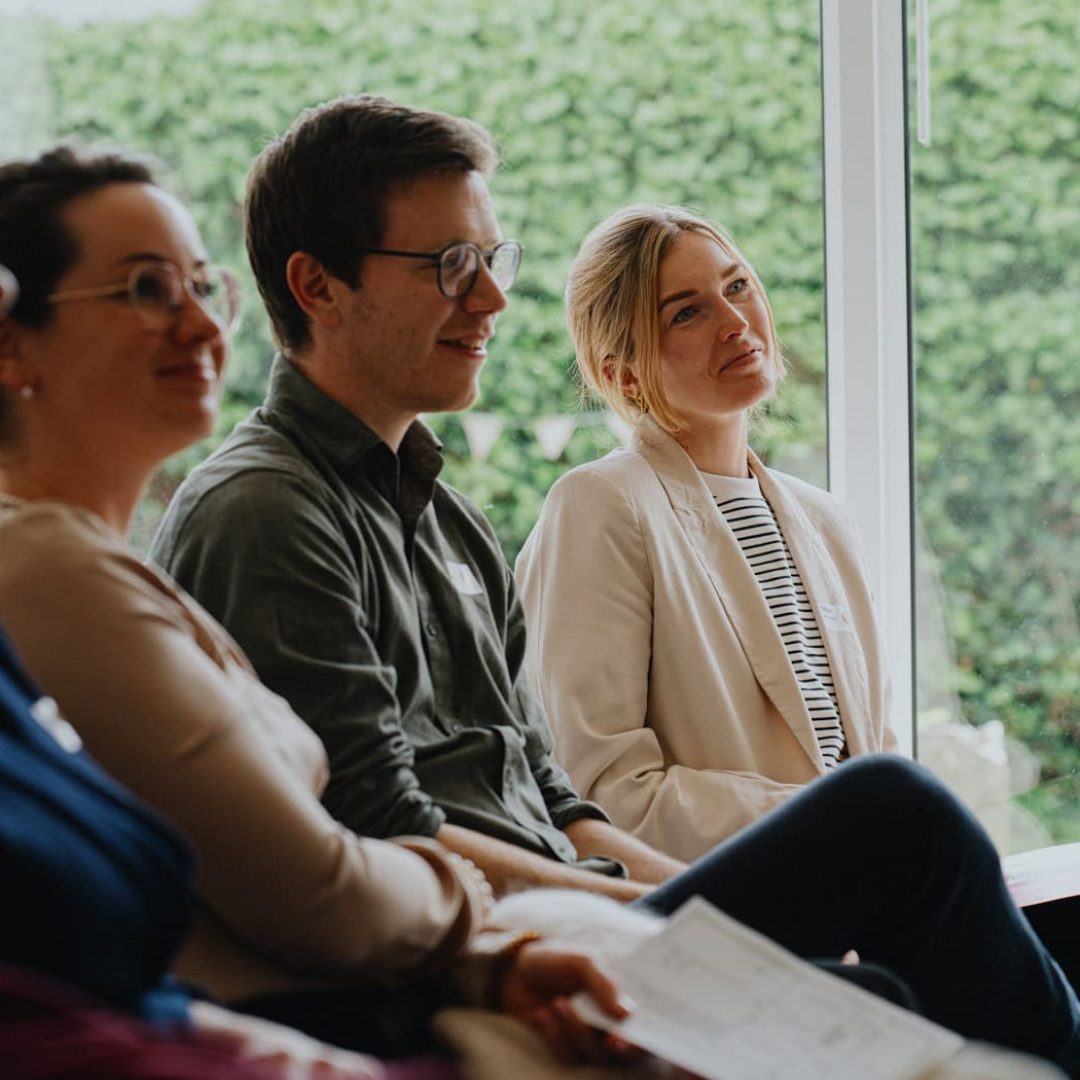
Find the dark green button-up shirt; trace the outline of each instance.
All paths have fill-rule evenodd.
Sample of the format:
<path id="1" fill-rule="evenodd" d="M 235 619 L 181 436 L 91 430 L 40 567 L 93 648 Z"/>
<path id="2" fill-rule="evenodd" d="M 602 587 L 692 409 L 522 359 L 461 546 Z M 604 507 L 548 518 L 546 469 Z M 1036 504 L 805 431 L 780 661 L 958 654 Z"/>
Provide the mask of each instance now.
<path id="1" fill-rule="evenodd" d="M 605 818 L 599 807 L 579 799 L 553 758 L 549 728 L 523 671 L 525 625 L 508 568 L 489 523 L 477 507 L 437 478 L 443 463 L 439 441 L 418 421 L 408 430 L 397 455 L 361 421 L 310 383 L 291 362 L 276 358 L 267 399 L 181 486 L 162 523 L 150 555 L 224 624 L 247 654 L 264 683 L 283 696 L 324 741 L 332 774 L 323 800 L 334 815 L 357 833 L 379 837 L 406 834 L 434 835 L 446 820 L 568 863 L 578 856 L 562 829 L 580 816 Z M 622 869 L 610 860 L 589 859 L 585 865 L 611 874 Z"/>

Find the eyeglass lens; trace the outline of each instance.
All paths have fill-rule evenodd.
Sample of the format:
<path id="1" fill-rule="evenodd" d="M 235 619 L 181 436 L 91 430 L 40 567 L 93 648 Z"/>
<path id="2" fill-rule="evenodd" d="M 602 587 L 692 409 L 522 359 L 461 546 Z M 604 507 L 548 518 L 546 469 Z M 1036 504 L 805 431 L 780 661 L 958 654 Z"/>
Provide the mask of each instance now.
<path id="1" fill-rule="evenodd" d="M 130 296 L 146 325 L 152 329 L 163 329 L 170 326 L 183 302 L 185 282 L 174 268 L 166 265 L 148 265 L 136 269 L 129 286 Z M 186 287 L 195 300 L 219 322 L 226 331 L 233 329 L 239 312 L 239 299 L 236 284 L 226 272 L 216 267 L 209 267 L 186 280 Z"/>
<path id="2" fill-rule="evenodd" d="M 475 245 L 462 243 L 451 246 L 444 251 L 439 262 L 440 287 L 445 295 L 452 298 L 462 296 L 471 289 L 479 273 L 481 251 Z M 493 278 L 501 290 L 505 292 L 514 284 L 522 250 L 516 243 L 508 242 L 497 246 L 491 255 L 490 267 Z"/>

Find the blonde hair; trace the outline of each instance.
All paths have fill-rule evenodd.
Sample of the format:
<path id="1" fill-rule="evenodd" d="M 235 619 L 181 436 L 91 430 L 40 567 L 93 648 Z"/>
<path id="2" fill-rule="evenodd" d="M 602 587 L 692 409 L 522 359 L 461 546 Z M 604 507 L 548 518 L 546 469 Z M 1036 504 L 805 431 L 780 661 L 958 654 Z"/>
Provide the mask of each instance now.
<path id="1" fill-rule="evenodd" d="M 710 237 L 746 268 L 755 288 L 759 290 L 768 310 L 774 360 L 778 378 L 783 375 L 784 364 L 767 295 L 756 273 L 735 244 L 716 223 L 683 207 L 638 203 L 619 210 L 594 228 L 585 238 L 571 267 L 565 297 L 567 323 L 574 341 L 577 365 L 584 383 L 622 417 L 633 424 L 648 413 L 670 434 L 678 434 L 684 425 L 663 392 L 660 361 L 659 276 L 661 263 L 683 233 L 694 232 Z M 627 392 L 627 375 L 633 375 L 640 389 L 635 396 Z"/>

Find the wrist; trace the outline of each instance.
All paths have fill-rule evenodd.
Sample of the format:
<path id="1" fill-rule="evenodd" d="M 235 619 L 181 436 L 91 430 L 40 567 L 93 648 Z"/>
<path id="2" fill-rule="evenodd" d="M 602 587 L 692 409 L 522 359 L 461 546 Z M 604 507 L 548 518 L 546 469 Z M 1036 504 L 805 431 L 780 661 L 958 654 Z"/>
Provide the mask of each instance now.
<path id="1" fill-rule="evenodd" d="M 518 931 L 493 958 L 488 991 L 488 1006 L 497 1011 L 502 1009 L 504 1002 L 504 986 L 507 978 L 523 949 L 543 939 L 543 935 L 537 930 Z"/>
<path id="2" fill-rule="evenodd" d="M 464 992 L 466 1000 L 478 1006 L 498 1011 L 502 1008 L 504 984 L 522 949 L 542 939 L 543 935 L 537 930 L 486 928 L 475 936 L 469 944 L 467 954 L 457 973 L 458 989 Z"/>

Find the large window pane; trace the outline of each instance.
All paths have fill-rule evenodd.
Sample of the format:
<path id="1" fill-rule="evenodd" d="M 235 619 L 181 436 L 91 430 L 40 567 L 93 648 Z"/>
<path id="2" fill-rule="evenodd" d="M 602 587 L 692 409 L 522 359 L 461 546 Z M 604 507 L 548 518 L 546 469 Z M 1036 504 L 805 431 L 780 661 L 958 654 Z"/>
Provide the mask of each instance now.
<path id="1" fill-rule="evenodd" d="M 1057 0 L 1027 2 L 931 0 L 932 146 L 912 145 L 917 507 L 922 529 L 918 557 L 920 752 L 979 809 L 1005 851 L 1080 838 L 1080 262 L 1080 26 L 1075 5 Z"/>
<path id="2" fill-rule="evenodd" d="M 818 6 L 814 0 L 783 0 L 737 5 L 674 0 L 660 8 L 649 0 L 521 0 L 513 4 L 460 0 L 452 5 L 400 0 L 295 3 L 255 0 L 145 3 L 138 19 L 71 23 L 78 0 L 63 0 L 67 21 L 8 17 L 3 29 L 25 42 L 26 67 L 4 76 L 24 118 L 17 148 L 73 134 L 155 152 L 175 169 L 177 185 L 192 202 L 214 256 L 243 267 L 239 206 L 246 167 L 267 139 L 287 126 L 300 107 L 350 91 L 370 91 L 474 117 L 499 135 L 506 163 L 493 185 L 505 233 L 523 239 L 527 257 L 510 307 L 501 320 L 477 410 L 501 431 L 484 460 L 458 417 L 431 420 L 449 448 L 448 478 L 484 505 L 511 556 L 531 526 L 546 490 L 562 470 L 609 449 L 617 440 L 599 412 L 582 410 L 570 373 L 572 354 L 562 321 L 561 294 L 569 262 L 584 231 L 616 207 L 635 199 L 689 203 L 706 209 L 726 223 L 757 265 L 769 288 L 793 366 L 779 402 L 761 421 L 755 441 L 768 459 L 824 483 L 824 375 Z M 232 361 L 226 428 L 259 399 L 273 347 L 251 288 L 250 309 Z M 202 448 L 165 471 L 153 495 L 159 504 Z M 558 423 L 543 418 L 575 416 L 568 444 L 558 449 Z M 141 5 L 113 0 L 113 9 L 130 11 Z M 107 9 L 109 0 L 96 0 L 86 11 Z M 539 430 L 555 444 L 542 448 Z"/>

